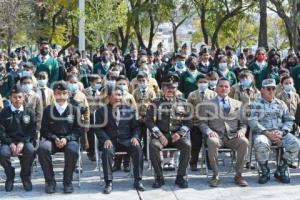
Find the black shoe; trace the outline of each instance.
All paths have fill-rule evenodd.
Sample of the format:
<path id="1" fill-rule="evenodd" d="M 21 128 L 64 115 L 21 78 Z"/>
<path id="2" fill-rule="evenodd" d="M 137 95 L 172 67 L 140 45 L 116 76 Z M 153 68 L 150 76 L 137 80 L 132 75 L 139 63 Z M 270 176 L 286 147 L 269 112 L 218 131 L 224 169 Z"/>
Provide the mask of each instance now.
<path id="1" fill-rule="evenodd" d="M 91 153 L 88 153 L 87 155 L 89 160 L 94 162 L 95 160 L 96 162 L 96 155 Z"/>
<path id="2" fill-rule="evenodd" d="M 135 180 L 134 183 L 134 188 L 139 191 L 145 191 L 146 190 L 141 182 L 141 180 Z"/>
<path id="3" fill-rule="evenodd" d="M 128 166 L 124 166 L 123 169 L 124 172 L 130 172 L 130 167 Z"/>
<path id="4" fill-rule="evenodd" d="M 277 169 L 274 174 L 274 177 L 278 180 L 283 183 L 290 183 L 290 178 L 288 174 L 288 165 L 286 161 L 284 160 L 283 160 L 280 166 L 277 167 Z"/>
<path id="5" fill-rule="evenodd" d="M 175 184 L 177 185 L 181 188 L 188 188 L 188 184 L 186 179 L 182 176 L 177 175 L 179 176 L 176 177 Z"/>
<path id="6" fill-rule="evenodd" d="M 50 194 L 55 193 L 56 183 L 57 182 L 53 181 L 51 182 L 46 182 L 45 188 L 45 192 L 48 194 Z"/>
<path id="7" fill-rule="evenodd" d="M 191 171 L 198 171 L 197 164 L 190 164 L 190 167 Z"/>
<path id="8" fill-rule="evenodd" d="M 175 171 L 175 165 L 173 163 L 169 163 L 168 170 L 169 171 Z"/>
<path id="9" fill-rule="evenodd" d="M 25 191 L 32 191 L 32 184 L 31 180 L 27 179 L 23 179 L 22 181 L 23 187 Z"/>
<path id="10" fill-rule="evenodd" d="M 64 187 L 64 193 L 73 193 L 74 191 L 74 189 L 72 183 L 66 184 L 68 183 L 64 183 L 63 185 Z"/>
<path id="11" fill-rule="evenodd" d="M 152 186 L 154 188 L 159 188 L 163 185 L 165 184 L 164 177 L 158 177 L 156 178 L 155 179 L 155 180 Z"/>
<path id="12" fill-rule="evenodd" d="M 13 190 L 14 184 L 14 177 L 12 178 L 7 178 L 5 184 L 5 188 L 6 192 L 11 192 Z"/>
<path id="13" fill-rule="evenodd" d="M 110 194 L 112 191 L 112 181 L 107 181 L 103 191 L 104 194 Z"/>
<path id="14" fill-rule="evenodd" d="M 119 166 L 113 166 L 112 171 L 114 172 L 122 170 L 121 169 L 121 167 Z"/>
<path id="15" fill-rule="evenodd" d="M 267 183 L 270 179 L 270 170 L 267 165 L 268 164 L 267 160 L 265 163 L 259 163 L 260 169 L 261 169 L 261 173 L 259 177 L 258 182 L 259 184 L 263 184 Z"/>

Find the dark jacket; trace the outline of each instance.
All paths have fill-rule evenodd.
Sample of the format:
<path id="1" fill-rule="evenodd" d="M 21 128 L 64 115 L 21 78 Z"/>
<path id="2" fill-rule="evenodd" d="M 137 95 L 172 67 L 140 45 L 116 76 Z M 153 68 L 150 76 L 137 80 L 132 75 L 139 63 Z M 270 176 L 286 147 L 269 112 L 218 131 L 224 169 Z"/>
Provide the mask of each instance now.
<path id="1" fill-rule="evenodd" d="M 101 148 L 106 140 L 111 140 L 114 146 L 120 144 L 126 146 L 130 146 L 132 137 L 139 139 L 141 135 L 135 113 L 137 113 L 130 106 L 126 105 L 120 105 L 120 118 L 118 126 L 117 124 L 116 115 L 112 114 L 115 110 L 111 104 L 108 104 L 99 108 L 96 112 L 96 124 L 95 133 L 100 143 Z"/>
<path id="2" fill-rule="evenodd" d="M 60 117 L 60 115 L 56 108 L 54 104 L 46 107 L 43 114 L 42 122 L 42 126 L 40 131 L 43 138 L 44 138 L 51 141 L 55 141 L 56 138 L 66 138 L 68 142 L 71 141 L 78 141 L 80 137 L 84 130 L 80 123 L 81 123 L 81 117 L 80 113 L 79 108 L 76 107 L 69 104 Z"/>
<path id="3" fill-rule="evenodd" d="M 31 108 L 25 107 L 24 106 L 24 111 L 19 113 L 19 114 L 12 112 L 10 106 L 6 107 L 1 111 L 0 116 L 0 140 L 2 144 L 6 144 L 9 145 L 12 143 L 17 143 L 21 142 L 25 143 L 30 142 L 32 141 L 36 133 L 36 124 L 35 113 Z"/>

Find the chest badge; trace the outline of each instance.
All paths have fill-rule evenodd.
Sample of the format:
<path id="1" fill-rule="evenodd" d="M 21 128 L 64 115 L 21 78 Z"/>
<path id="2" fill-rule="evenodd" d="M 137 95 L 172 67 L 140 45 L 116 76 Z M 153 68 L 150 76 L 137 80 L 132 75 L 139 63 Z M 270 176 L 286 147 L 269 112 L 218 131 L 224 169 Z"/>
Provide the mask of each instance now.
<path id="1" fill-rule="evenodd" d="M 25 124 L 29 124 L 30 122 L 30 116 L 28 115 L 24 115 L 23 117 L 23 121 Z"/>

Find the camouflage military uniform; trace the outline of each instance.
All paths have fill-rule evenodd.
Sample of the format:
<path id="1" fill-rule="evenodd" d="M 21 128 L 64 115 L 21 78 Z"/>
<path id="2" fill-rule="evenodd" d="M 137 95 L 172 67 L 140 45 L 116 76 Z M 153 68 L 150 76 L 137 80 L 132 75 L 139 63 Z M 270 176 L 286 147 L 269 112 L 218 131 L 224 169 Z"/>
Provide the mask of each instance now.
<path id="1" fill-rule="evenodd" d="M 282 145 L 285 150 L 283 157 L 285 159 L 291 164 L 298 155 L 300 149 L 300 145 L 298 140 L 295 136 L 290 133 L 293 125 L 293 118 L 290 114 L 287 107 L 284 102 L 276 98 L 275 98 L 270 102 L 268 102 L 261 97 L 251 105 L 251 114 L 249 120 L 249 125 L 252 130 L 255 137 L 254 144 L 255 153 L 257 161 L 261 163 L 268 161 L 270 152 L 270 147 L 272 144 L 271 140 L 266 137 L 262 132 L 267 131 L 279 130 L 285 133 L 282 140 Z"/>

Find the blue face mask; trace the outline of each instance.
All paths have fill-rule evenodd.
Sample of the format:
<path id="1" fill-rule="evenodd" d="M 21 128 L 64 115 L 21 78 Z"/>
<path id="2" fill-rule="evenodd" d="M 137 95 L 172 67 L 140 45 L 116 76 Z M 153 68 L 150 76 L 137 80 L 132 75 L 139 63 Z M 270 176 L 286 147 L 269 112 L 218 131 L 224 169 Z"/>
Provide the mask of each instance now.
<path id="1" fill-rule="evenodd" d="M 21 86 L 21 90 L 25 93 L 29 93 L 33 88 L 33 85 L 31 84 L 22 84 Z"/>
<path id="2" fill-rule="evenodd" d="M 38 85 L 41 87 L 45 87 L 46 86 L 48 81 L 46 80 L 38 80 Z"/>
<path id="3" fill-rule="evenodd" d="M 177 61 L 176 64 L 177 68 L 182 69 L 185 67 L 185 61 Z"/>
<path id="4" fill-rule="evenodd" d="M 72 92 L 74 92 L 79 89 L 79 87 L 77 83 L 69 83 L 68 85 L 68 89 Z"/>
<path id="5" fill-rule="evenodd" d="M 288 93 L 292 91 L 293 87 L 292 84 L 285 84 L 287 85 L 283 85 L 284 91 Z"/>
<path id="6" fill-rule="evenodd" d="M 94 87 L 96 90 L 100 90 L 102 88 L 102 84 L 98 83 L 97 82 L 94 86 Z"/>
<path id="7" fill-rule="evenodd" d="M 124 92 L 128 92 L 128 86 L 126 85 L 118 85 L 121 89 L 123 92 L 124 94 Z"/>
<path id="8" fill-rule="evenodd" d="M 223 71 L 227 68 L 227 63 L 219 63 L 219 68 L 222 72 Z"/>
<path id="9" fill-rule="evenodd" d="M 278 67 L 273 67 L 272 69 L 272 73 L 278 73 L 279 69 Z"/>
<path id="10" fill-rule="evenodd" d="M 199 83 L 198 86 L 198 90 L 199 88 L 200 92 L 205 92 L 208 88 L 208 83 Z"/>
<path id="11" fill-rule="evenodd" d="M 209 83 L 209 87 L 211 88 L 215 88 L 217 84 L 217 80 L 210 80 Z"/>
<path id="12" fill-rule="evenodd" d="M 249 89 L 251 87 L 252 81 L 253 80 L 244 79 L 246 80 L 241 80 L 241 85 L 243 88 L 244 89 Z"/>
<path id="13" fill-rule="evenodd" d="M 116 81 L 114 80 L 111 80 L 107 81 L 107 86 L 111 88 L 114 88 L 116 84 Z"/>

